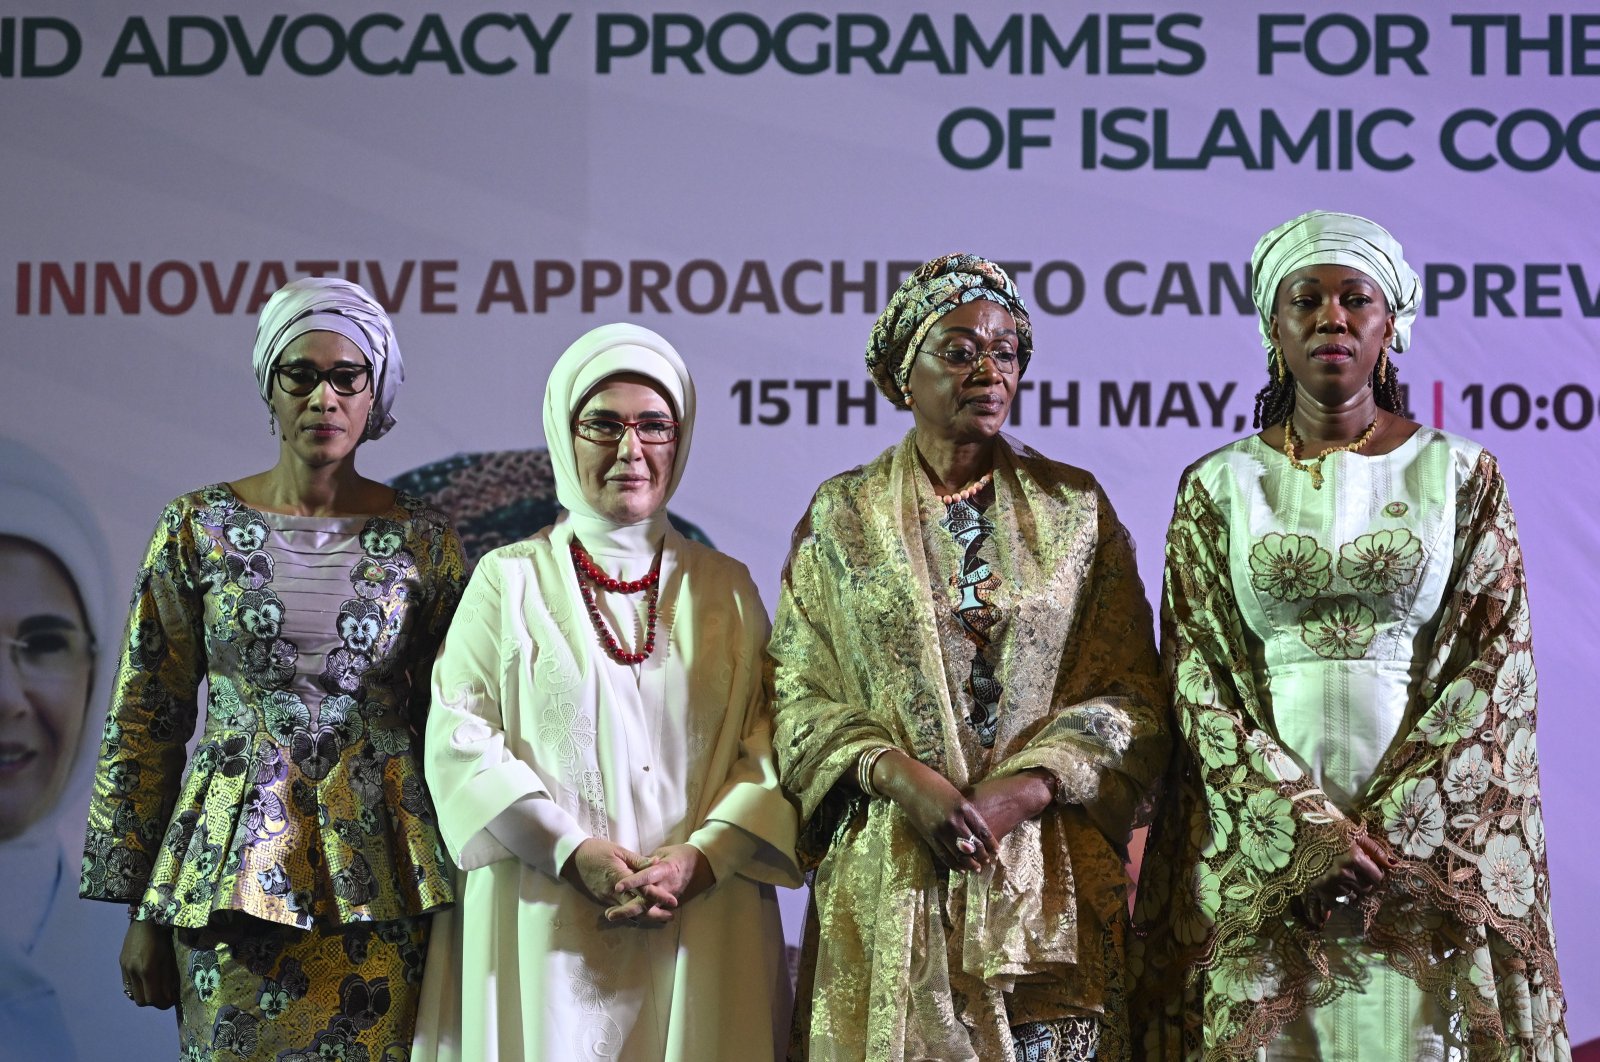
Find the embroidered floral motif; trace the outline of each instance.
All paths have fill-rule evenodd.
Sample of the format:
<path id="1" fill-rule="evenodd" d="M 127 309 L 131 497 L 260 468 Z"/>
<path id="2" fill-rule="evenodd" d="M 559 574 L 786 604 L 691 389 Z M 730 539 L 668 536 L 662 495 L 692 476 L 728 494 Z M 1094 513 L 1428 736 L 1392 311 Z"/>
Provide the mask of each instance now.
<path id="1" fill-rule="evenodd" d="M 1525 798 L 1537 797 L 1539 790 L 1539 760 L 1532 730 L 1526 727 L 1518 727 L 1514 733 L 1507 747 L 1504 767 L 1505 775 L 1505 787 L 1515 796 Z"/>
<path id="2" fill-rule="evenodd" d="M 1499 539 L 1491 535 L 1481 540 L 1468 562 L 1467 569 L 1467 584 L 1476 592 L 1489 592 L 1501 589 L 1501 584 L 1508 559 Z"/>
<path id="3" fill-rule="evenodd" d="M 1469 745 L 1451 759 L 1446 775 L 1444 791 L 1452 803 L 1470 803 L 1478 799 L 1488 788 L 1491 778 L 1490 768 L 1481 747 L 1477 745 Z"/>
<path id="4" fill-rule="evenodd" d="M 1252 584 L 1256 589 L 1282 601 L 1295 601 L 1310 597 L 1327 588 L 1331 581 L 1332 555 L 1309 536 L 1273 532 L 1268 534 L 1251 549 L 1249 560 Z"/>
<path id="5" fill-rule="evenodd" d="M 1209 932 L 1221 907 L 1221 879 L 1210 866 L 1200 863 L 1195 866 L 1190 877 L 1191 888 L 1184 903 L 1178 910 L 1174 926 L 1178 939 L 1186 944 L 1197 944 L 1203 941 Z"/>
<path id="6" fill-rule="evenodd" d="M 1318 655 L 1328 659 L 1359 659 L 1364 655 L 1376 632 L 1376 617 L 1372 609 L 1352 594 L 1320 599 L 1304 611 L 1299 620 L 1304 642 Z"/>
<path id="7" fill-rule="evenodd" d="M 1508 655 L 1501 672 L 1496 679 L 1492 701 L 1510 718 L 1521 718 L 1534 707 L 1537 697 L 1537 679 L 1531 652 L 1521 650 Z"/>
<path id="8" fill-rule="evenodd" d="M 1176 687 L 1179 697 L 1191 704 L 1205 706 L 1214 704 L 1216 696 L 1215 684 L 1211 669 L 1207 663 L 1195 654 L 1187 654 L 1177 667 Z"/>
<path id="9" fill-rule="evenodd" d="M 1207 816 L 1199 821 L 1206 825 L 1207 831 L 1202 854 L 1209 858 L 1227 849 L 1234 823 L 1224 794 L 1216 790 L 1212 790 L 1207 793 Z"/>
<path id="10" fill-rule="evenodd" d="M 1248 938 L 1241 942 L 1241 954 L 1225 957 L 1216 966 L 1215 985 L 1225 997 L 1236 1002 L 1259 1002 L 1276 990 L 1275 971 L 1265 953 L 1256 948 L 1256 941 Z"/>
<path id="11" fill-rule="evenodd" d="M 1389 594 L 1415 581 L 1422 558 L 1421 542 L 1406 528 L 1379 531 L 1359 537 L 1341 548 L 1337 571 L 1359 591 L 1374 594 Z"/>
<path id="12" fill-rule="evenodd" d="M 1408 856 L 1419 859 L 1429 858 L 1444 839 L 1445 815 L 1434 778 L 1427 778 L 1407 780 L 1390 791 L 1383 804 L 1384 825 L 1388 838 Z"/>
<path id="13" fill-rule="evenodd" d="M 1207 767 L 1212 769 L 1230 766 L 1237 762 L 1237 739 L 1235 729 L 1228 720 L 1214 716 L 1203 716 L 1198 722 L 1196 735 L 1201 756 Z"/>
<path id="14" fill-rule="evenodd" d="M 1299 764 L 1289 755 L 1266 733 L 1256 730 L 1249 733 L 1246 738 L 1251 767 L 1276 782 L 1296 782 L 1305 774 Z"/>
<path id="15" fill-rule="evenodd" d="M 404 544 L 405 538 L 404 529 L 394 521 L 381 517 L 374 517 L 367 522 L 360 535 L 361 546 L 372 558 L 387 558 L 395 556 Z"/>
<path id="16" fill-rule="evenodd" d="M 274 562 L 270 554 L 263 551 L 257 551 L 247 555 L 229 552 L 224 559 L 228 580 L 244 590 L 257 590 L 272 580 L 274 572 Z"/>
<path id="17" fill-rule="evenodd" d="M 1509 834 L 1492 834 L 1485 844 L 1478 864 L 1486 896 L 1505 915 L 1521 918 L 1527 914 L 1534 900 L 1533 888 L 1535 876 L 1530 856 L 1517 836 Z"/>
<path id="18" fill-rule="evenodd" d="M 1296 827 L 1290 802 L 1270 790 L 1262 789 L 1251 794 L 1240 811 L 1238 822 L 1238 847 L 1253 864 L 1264 871 L 1286 867 L 1291 854 Z"/>
<path id="19" fill-rule="evenodd" d="M 284 610 L 281 600 L 269 589 L 247 591 L 240 596 L 236 609 L 237 622 L 246 633 L 256 638 L 275 639 L 281 632 Z"/>
<path id="20" fill-rule="evenodd" d="M 1484 721 L 1489 702 L 1488 694 L 1476 688 L 1467 678 L 1460 678 L 1451 684 L 1440 699 L 1419 721 L 1418 729 L 1428 737 L 1429 743 L 1436 746 L 1453 744 L 1475 731 Z"/>
<path id="21" fill-rule="evenodd" d="M 341 606 L 337 623 L 339 636 L 352 651 L 363 654 L 370 653 L 383 629 L 383 614 L 375 603 L 359 598 L 348 600 Z"/>
<path id="22" fill-rule="evenodd" d="M 270 689 L 278 689 L 285 685 L 293 678 L 298 657 L 298 649 L 292 642 L 279 638 L 259 638 L 251 641 L 245 648 L 241 656 L 243 676 L 249 683 Z"/>
<path id="23" fill-rule="evenodd" d="M 566 770 L 574 770 L 579 758 L 593 744 L 593 734 L 584 726 L 579 725 L 577 704 L 569 700 L 563 700 L 545 707 L 542 713 L 539 735 L 541 743 L 553 749 Z"/>
<path id="24" fill-rule="evenodd" d="M 237 508 L 223 522 L 225 537 L 233 549 L 243 554 L 252 554 L 260 550 L 266 542 L 269 533 L 267 525 L 255 511 L 245 508 Z"/>
<path id="25" fill-rule="evenodd" d="M 1524 809 L 1522 827 L 1530 852 L 1535 860 L 1544 861 L 1546 854 L 1546 842 L 1545 829 L 1540 808 L 1537 803 L 1530 803 Z"/>
<path id="26" fill-rule="evenodd" d="M 1402 501 L 1393 501 L 1384 506 L 1383 510 L 1386 515 L 1396 518 L 1404 516 L 1407 512 L 1409 507 L 1407 503 Z"/>

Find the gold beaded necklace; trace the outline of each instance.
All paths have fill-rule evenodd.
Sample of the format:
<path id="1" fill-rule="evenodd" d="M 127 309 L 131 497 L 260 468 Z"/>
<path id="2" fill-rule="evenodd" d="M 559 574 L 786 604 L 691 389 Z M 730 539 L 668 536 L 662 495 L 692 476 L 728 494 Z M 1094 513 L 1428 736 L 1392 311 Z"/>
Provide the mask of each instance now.
<path id="1" fill-rule="evenodd" d="M 1375 417 L 1357 439 L 1350 443 L 1325 449 L 1308 463 L 1303 463 L 1295 457 L 1301 442 L 1295 431 L 1291 416 L 1285 421 L 1284 452 L 1294 470 L 1311 473 L 1313 489 L 1320 490 L 1324 480 L 1322 468 L 1323 462 L 1329 455 L 1339 452 L 1356 452 L 1366 445 L 1374 436 L 1379 420 Z"/>

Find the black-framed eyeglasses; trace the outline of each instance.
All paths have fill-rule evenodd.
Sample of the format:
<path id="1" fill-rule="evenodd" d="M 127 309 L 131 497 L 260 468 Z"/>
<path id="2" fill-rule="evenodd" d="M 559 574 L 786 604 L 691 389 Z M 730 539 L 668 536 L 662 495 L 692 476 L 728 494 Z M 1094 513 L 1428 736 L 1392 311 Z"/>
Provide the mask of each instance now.
<path id="1" fill-rule="evenodd" d="M 994 349 L 978 350 L 962 347 L 921 351 L 940 361 L 944 368 L 953 373 L 970 373 L 976 371 L 981 361 L 987 359 L 998 372 L 1007 375 L 1017 372 L 1020 362 L 1019 356 L 1015 351 Z"/>
<path id="2" fill-rule="evenodd" d="M 369 384 L 371 375 L 370 367 L 365 365 L 337 365 L 323 371 L 308 364 L 297 363 L 288 365 L 279 365 L 273 371 L 280 388 L 291 396 L 300 397 L 309 396 L 325 379 L 339 395 L 350 396 L 363 392 Z"/>
<path id="3" fill-rule="evenodd" d="M 664 418 L 655 418 L 631 421 L 610 417 L 594 417 L 579 420 L 576 425 L 576 433 L 582 438 L 598 444 L 618 444 L 629 429 L 633 429 L 639 441 L 646 444 L 662 444 L 674 441 L 678 438 L 679 422 Z"/>

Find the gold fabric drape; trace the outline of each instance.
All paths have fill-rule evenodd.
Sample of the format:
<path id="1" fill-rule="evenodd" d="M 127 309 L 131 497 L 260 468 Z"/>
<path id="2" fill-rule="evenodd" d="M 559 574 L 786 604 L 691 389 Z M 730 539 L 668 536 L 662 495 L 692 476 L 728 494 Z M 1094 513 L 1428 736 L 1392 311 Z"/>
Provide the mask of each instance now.
<path id="1" fill-rule="evenodd" d="M 940 573 L 936 521 L 943 511 L 920 468 L 914 431 L 871 463 L 824 483 L 798 528 L 784 576 L 771 650 L 775 665 L 776 749 L 783 783 L 802 805 L 802 855 L 815 870 L 793 1053 L 810 1059 L 1012 1059 L 1010 1024 L 1103 1012 L 1102 1058 L 1120 1057 L 1126 1032 L 1120 1002 L 1120 926 L 1127 895 L 1121 854 L 1165 760 L 1164 693 L 1131 541 L 1091 475 L 1000 440 L 989 517 L 997 585 L 990 600 L 1005 618 L 990 649 L 1003 693 L 993 749 L 981 749 L 963 735 L 971 697 L 953 676 L 966 674 L 967 659 L 947 669 L 940 646 L 958 593 Z M 940 868 L 902 813 L 889 800 L 867 800 L 839 781 L 867 748 L 887 742 L 963 786 L 1037 767 L 1058 779 L 1058 804 L 1008 834 L 991 873 L 950 875 Z"/>

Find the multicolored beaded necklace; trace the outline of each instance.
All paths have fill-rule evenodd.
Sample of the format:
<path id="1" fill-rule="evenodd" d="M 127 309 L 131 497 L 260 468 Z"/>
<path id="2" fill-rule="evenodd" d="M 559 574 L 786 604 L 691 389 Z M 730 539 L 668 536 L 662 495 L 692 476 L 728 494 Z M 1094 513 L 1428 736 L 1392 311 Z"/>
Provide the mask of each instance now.
<path id="1" fill-rule="evenodd" d="M 633 581 L 624 581 L 611 578 L 596 565 L 581 545 L 575 541 L 570 544 L 570 553 L 579 577 L 579 588 L 595 631 L 607 653 L 617 662 L 627 665 L 641 664 L 651 655 L 655 646 L 658 587 L 660 572 L 659 560 L 644 577 Z M 647 610 L 646 636 L 641 652 L 628 652 L 623 650 L 617 638 L 608 627 L 598 608 L 591 583 L 609 592 L 632 594 L 645 589 Z"/>

